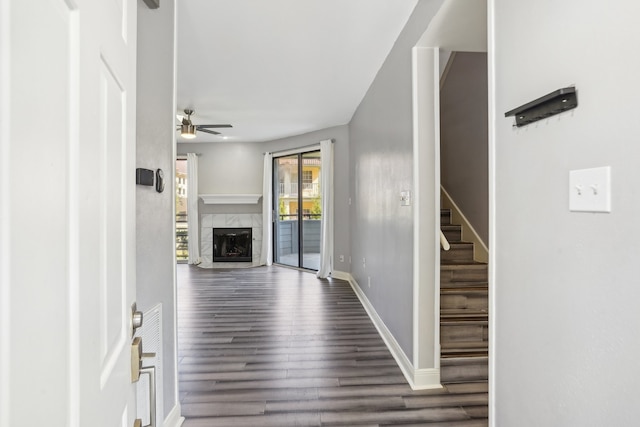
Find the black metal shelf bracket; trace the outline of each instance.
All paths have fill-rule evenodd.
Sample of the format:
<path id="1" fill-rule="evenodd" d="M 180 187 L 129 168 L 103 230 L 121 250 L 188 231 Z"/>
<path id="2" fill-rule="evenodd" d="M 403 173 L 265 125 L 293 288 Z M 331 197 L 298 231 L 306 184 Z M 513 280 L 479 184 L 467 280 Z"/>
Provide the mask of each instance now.
<path id="1" fill-rule="evenodd" d="M 555 91 L 537 99 L 505 113 L 505 117 L 515 116 L 516 122 L 515 126 L 521 127 L 529 124 L 575 108 L 578 106 L 576 87 L 566 87 Z"/>

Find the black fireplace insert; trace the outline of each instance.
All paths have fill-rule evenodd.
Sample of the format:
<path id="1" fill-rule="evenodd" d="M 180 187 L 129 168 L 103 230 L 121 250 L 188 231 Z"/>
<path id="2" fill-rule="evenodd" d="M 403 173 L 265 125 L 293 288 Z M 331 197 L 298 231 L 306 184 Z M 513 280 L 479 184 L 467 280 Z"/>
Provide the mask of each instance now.
<path id="1" fill-rule="evenodd" d="M 213 262 L 252 262 L 252 228 L 213 228 Z"/>

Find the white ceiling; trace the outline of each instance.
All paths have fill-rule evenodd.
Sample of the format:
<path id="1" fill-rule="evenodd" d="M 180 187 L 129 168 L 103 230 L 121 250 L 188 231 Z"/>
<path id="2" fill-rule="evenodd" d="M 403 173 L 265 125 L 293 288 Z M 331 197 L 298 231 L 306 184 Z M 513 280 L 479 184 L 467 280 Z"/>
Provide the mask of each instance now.
<path id="1" fill-rule="evenodd" d="M 241 141 L 267 141 L 348 123 L 381 66 L 416 4 L 418 0 L 178 0 L 178 46 L 177 105 L 179 112 L 186 108 L 195 109 L 193 124 L 231 123 L 233 129 L 220 129 L 222 135 L 216 136 L 200 132 L 192 142 L 213 142 L 225 139 Z"/>

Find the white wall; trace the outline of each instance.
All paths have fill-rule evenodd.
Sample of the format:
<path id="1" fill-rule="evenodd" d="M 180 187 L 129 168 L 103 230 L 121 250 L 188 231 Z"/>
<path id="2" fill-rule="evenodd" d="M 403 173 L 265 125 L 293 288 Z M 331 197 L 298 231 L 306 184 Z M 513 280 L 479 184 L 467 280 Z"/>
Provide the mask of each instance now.
<path id="1" fill-rule="evenodd" d="M 638 424 L 640 332 L 638 257 L 640 253 L 640 172 L 637 165 L 640 155 L 638 110 L 640 63 L 638 53 L 640 4 L 631 0 L 620 0 L 613 2 L 493 0 L 489 3 L 495 25 L 489 59 L 493 89 L 492 129 L 495 134 L 492 202 L 495 237 L 490 247 L 494 266 L 492 328 L 492 388 L 495 392 L 493 422 L 497 426 L 627 426 Z M 568 178 L 570 170 L 601 166 L 612 167 L 612 212 L 608 214 L 574 213 L 568 211 Z M 518 129 L 512 127 L 513 117 L 505 118 L 503 113 L 559 88 L 576 84 L 579 104 L 576 110 Z"/>
<path id="2" fill-rule="evenodd" d="M 175 163 L 174 158 L 175 111 L 173 97 L 174 65 L 174 0 L 162 0 L 160 9 L 150 10 L 140 0 L 138 14 L 137 152 L 136 166 L 154 170 L 160 168 L 164 171 L 166 187 L 164 193 L 156 193 L 155 187 L 137 186 L 136 198 L 137 208 L 137 284 L 138 310 L 146 311 L 160 302 L 163 306 L 163 405 L 166 414 L 178 403 L 176 389 L 176 355 L 174 319 L 175 315 L 174 281 L 175 277 L 174 268 L 175 264 L 174 249 L 175 245 L 173 207 L 175 200 L 173 188 Z"/>

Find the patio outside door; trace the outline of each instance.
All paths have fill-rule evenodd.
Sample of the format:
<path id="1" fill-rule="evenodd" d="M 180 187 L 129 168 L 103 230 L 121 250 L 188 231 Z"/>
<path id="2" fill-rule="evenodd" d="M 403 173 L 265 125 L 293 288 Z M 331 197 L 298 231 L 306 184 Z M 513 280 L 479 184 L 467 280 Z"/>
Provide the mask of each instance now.
<path id="1" fill-rule="evenodd" d="M 322 205 L 320 184 L 321 166 L 320 151 L 313 151 L 280 157 L 274 157 L 273 171 L 274 185 L 274 262 L 281 264 L 313 270 L 318 270 L 320 259 L 320 246 L 322 211 Z"/>

